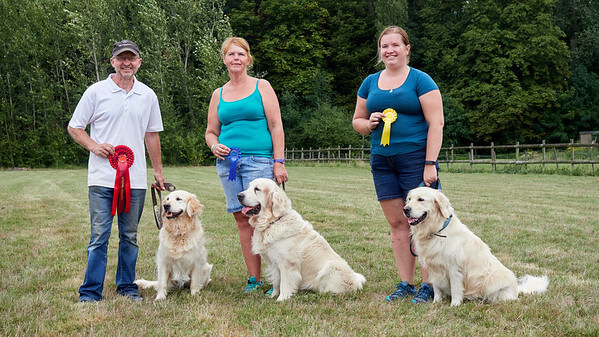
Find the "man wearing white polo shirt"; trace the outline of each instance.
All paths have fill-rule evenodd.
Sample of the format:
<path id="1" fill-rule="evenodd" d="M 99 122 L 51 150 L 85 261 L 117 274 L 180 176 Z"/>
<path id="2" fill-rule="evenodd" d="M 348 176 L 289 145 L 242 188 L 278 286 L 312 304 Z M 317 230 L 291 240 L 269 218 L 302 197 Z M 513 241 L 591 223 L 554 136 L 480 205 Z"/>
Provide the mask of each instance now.
<path id="1" fill-rule="evenodd" d="M 146 163 L 144 141 L 153 167 L 154 177 L 160 189 L 164 190 L 159 132 L 163 130 L 162 121 L 157 97 L 153 90 L 134 77 L 142 62 L 138 46 L 130 40 L 115 42 L 110 61 L 115 71 L 106 79 L 90 86 L 81 98 L 68 125 L 68 131 L 75 141 L 89 151 L 88 174 L 89 202 L 91 229 L 90 242 L 87 249 L 87 267 L 83 283 L 79 289 L 79 302 L 92 302 L 101 300 L 107 263 L 107 250 L 114 215 L 118 213 L 119 244 L 116 277 L 117 293 L 135 300 L 141 300 L 137 286 L 133 283 L 138 252 L 137 237 L 138 224 L 142 214 L 147 186 Z M 90 125 L 89 135 L 85 130 Z"/>

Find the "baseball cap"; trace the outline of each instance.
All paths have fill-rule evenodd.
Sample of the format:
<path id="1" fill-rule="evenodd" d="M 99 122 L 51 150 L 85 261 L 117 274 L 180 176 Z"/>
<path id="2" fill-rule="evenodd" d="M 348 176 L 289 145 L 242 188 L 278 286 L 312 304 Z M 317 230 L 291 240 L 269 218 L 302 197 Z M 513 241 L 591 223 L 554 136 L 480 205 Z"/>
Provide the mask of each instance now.
<path id="1" fill-rule="evenodd" d="M 140 57 L 140 53 L 137 45 L 135 42 L 128 40 L 121 40 L 123 41 L 116 42 L 113 47 L 112 56 L 115 57 L 122 53 L 122 52 L 129 51 L 133 53 L 137 56 Z"/>

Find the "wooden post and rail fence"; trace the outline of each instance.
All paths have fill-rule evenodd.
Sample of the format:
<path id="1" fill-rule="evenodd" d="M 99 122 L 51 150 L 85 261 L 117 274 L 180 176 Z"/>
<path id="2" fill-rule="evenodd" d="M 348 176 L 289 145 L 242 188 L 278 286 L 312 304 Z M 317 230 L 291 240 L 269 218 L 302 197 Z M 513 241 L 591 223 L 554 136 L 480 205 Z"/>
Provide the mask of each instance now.
<path id="1" fill-rule="evenodd" d="M 445 164 L 449 167 L 456 164 L 473 166 L 483 164 L 490 165 L 493 171 L 497 170 L 497 165 L 524 165 L 537 164 L 541 166 L 544 171 L 547 165 L 557 168 L 567 166 L 573 169 L 578 165 L 590 165 L 592 172 L 595 173 L 595 165 L 599 164 L 599 144 L 594 142 L 589 144 L 583 143 L 576 143 L 572 140 L 568 143 L 546 144 L 544 140 L 541 144 L 496 145 L 492 142 L 489 146 L 480 146 L 476 145 L 442 147 L 438 159 L 439 164 Z M 285 154 L 287 162 L 335 162 L 370 161 L 370 147 L 350 147 L 335 147 L 312 149 L 286 149 Z"/>

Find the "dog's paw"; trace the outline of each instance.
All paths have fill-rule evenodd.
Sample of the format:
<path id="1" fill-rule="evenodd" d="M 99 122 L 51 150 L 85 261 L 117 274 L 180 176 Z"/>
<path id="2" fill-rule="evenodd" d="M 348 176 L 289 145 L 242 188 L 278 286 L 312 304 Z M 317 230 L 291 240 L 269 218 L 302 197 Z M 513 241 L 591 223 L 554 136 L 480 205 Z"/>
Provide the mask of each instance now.
<path id="1" fill-rule="evenodd" d="M 462 301 L 460 300 L 453 300 L 452 298 L 451 305 L 453 307 L 461 305 Z"/>
<path id="2" fill-rule="evenodd" d="M 166 294 L 164 293 L 158 293 L 155 299 L 155 301 L 160 301 L 166 299 Z"/>
<path id="3" fill-rule="evenodd" d="M 277 303 L 278 302 L 284 301 L 290 298 L 291 296 L 291 294 L 280 294 L 277 299 Z"/>

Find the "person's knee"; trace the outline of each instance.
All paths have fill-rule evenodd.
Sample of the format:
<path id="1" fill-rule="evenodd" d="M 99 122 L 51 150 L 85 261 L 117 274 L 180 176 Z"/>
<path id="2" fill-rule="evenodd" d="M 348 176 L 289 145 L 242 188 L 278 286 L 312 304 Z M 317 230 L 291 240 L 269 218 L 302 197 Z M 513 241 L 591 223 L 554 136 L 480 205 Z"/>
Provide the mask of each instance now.
<path id="1" fill-rule="evenodd" d="M 410 231 L 410 227 L 405 217 L 401 217 L 401 218 L 394 219 L 392 220 L 388 220 L 390 227 L 391 231 Z"/>

